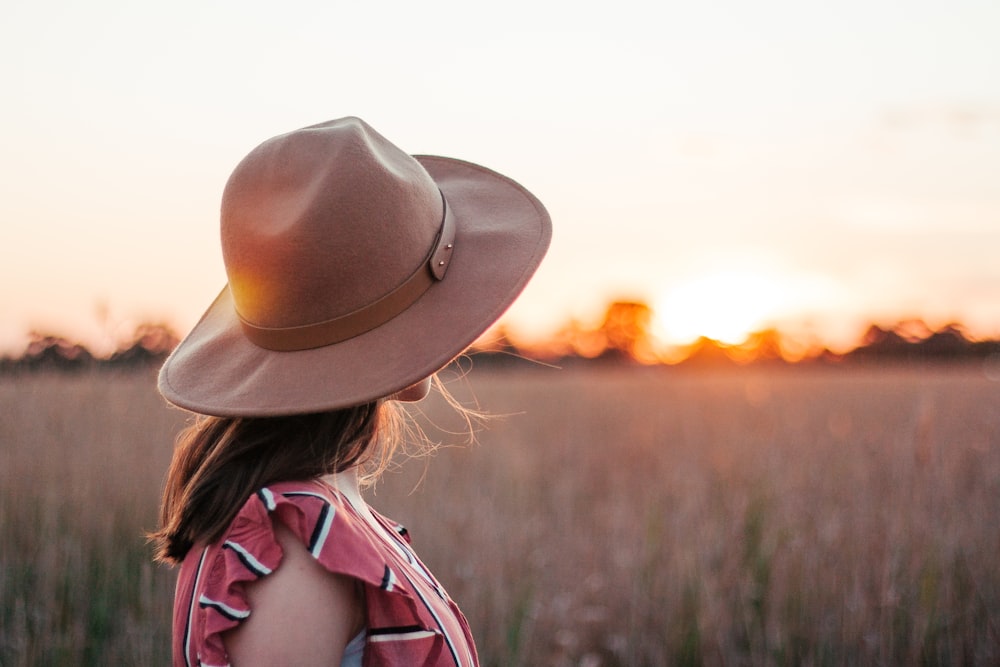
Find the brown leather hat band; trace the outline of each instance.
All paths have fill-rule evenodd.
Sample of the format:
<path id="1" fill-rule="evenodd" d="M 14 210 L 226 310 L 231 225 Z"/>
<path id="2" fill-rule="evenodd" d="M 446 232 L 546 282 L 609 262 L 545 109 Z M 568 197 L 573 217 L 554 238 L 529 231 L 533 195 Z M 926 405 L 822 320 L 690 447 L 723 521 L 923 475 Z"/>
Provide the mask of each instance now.
<path id="1" fill-rule="evenodd" d="M 283 328 L 270 328 L 257 326 L 239 316 L 244 334 L 255 345 L 272 351 L 295 351 L 322 347 L 346 340 L 371 330 L 389 321 L 407 309 L 437 281 L 444 279 L 454 247 L 455 231 L 454 217 L 442 194 L 444 213 L 441 226 L 427 258 L 409 278 L 392 291 L 367 306 L 342 316 L 314 324 Z"/>

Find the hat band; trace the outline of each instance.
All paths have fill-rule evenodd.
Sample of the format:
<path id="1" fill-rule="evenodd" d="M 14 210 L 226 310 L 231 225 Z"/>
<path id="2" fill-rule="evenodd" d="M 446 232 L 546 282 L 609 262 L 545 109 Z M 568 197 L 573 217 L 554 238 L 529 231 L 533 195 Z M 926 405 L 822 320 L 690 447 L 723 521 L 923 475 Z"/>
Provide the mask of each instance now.
<path id="1" fill-rule="evenodd" d="M 435 282 L 442 280 L 447 270 L 454 245 L 455 231 L 454 218 L 442 192 L 443 215 L 442 223 L 428 256 L 411 276 L 393 290 L 369 305 L 339 317 L 317 323 L 287 328 L 273 328 L 257 326 L 247 321 L 238 313 L 244 334 L 255 345 L 273 351 L 296 351 L 322 347 L 344 341 L 371 330 L 391 320 L 415 303 Z"/>

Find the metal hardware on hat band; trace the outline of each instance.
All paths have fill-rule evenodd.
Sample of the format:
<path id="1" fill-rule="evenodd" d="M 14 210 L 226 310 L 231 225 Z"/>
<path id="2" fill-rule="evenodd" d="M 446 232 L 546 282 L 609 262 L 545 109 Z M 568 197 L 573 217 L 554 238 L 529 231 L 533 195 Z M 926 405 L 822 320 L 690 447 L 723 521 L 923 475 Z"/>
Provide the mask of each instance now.
<path id="1" fill-rule="evenodd" d="M 346 340 L 371 330 L 389 321 L 407 309 L 434 284 L 444 278 L 454 246 L 455 232 L 455 223 L 453 215 L 442 192 L 443 217 L 441 225 L 428 256 L 413 274 L 392 291 L 367 306 L 339 317 L 317 323 L 294 327 L 280 328 L 260 327 L 247 321 L 237 313 L 245 335 L 255 345 L 272 351 L 296 351 L 322 347 Z"/>

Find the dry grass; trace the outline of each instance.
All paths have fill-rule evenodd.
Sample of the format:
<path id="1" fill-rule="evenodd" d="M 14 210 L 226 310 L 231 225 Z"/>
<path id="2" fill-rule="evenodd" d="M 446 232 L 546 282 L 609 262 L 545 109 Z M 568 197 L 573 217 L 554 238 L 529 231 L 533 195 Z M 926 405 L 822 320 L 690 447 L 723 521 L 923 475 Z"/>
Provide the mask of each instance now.
<path id="1" fill-rule="evenodd" d="M 0 379 L 0 597 L 0 665 L 148 665 L 169 663 L 171 574 L 151 564 L 142 531 L 154 525 L 158 493 L 171 451 L 172 433 L 184 422 L 182 413 L 166 410 L 153 389 L 154 378 L 149 373 L 130 374 L 96 373 L 76 376 L 42 375 Z"/>
<path id="2" fill-rule="evenodd" d="M 426 464 L 412 461 L 378 485 L 372 504 L 411 527 L 419 551 L 468 613 L 484 665 L 825 665 L 996 664 L 1000 655 L 1000 384 L 971 368 L 905 371 L 758 370 L 701 375 L 677 371 L 573 370 L 474 374 L 475 395 L 489 411 L 512 415 L 494 421 L 474 448 L 444 448 Z M 172 574 L 150 565 L 141 532 L 150 528 L 174 433 L 185 417 L 162 406 L 147 375 L 96 374 L 72 378 L 44 376 L 0 380 L 0 665 L 167 663 Z M 424 406 L 432 419 L 447 421 L 440 403 Z"/>

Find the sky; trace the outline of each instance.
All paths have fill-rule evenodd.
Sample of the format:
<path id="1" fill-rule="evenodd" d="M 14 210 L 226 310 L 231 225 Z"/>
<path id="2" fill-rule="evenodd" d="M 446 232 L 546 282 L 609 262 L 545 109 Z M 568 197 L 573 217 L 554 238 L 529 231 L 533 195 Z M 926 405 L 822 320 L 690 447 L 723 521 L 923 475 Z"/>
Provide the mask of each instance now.
<path id="1" fill-rule="evenodd" d="M 699 335 L 736 339 L 752 329 L 772 326 L 843 348 L 869 324 L 920 316 L 933 326 L 960 320 L 975 337 L 1000 337 L 1000 3 L 985 0 L 921 1 L 602 2 L 281 2 L 186 0 L 155 4 L 111 0 L 6 2 L 0 37 L 0 352 L 19 350 L 29 330 L 66 335 L 99 350 L 123 340 L 141 322 L 166 321 L 184 334 L 226 282 L 217 235 L 219 198 L 230 171 L 247 152 L 268 137 L 328 119 L 357 114 L 407 152 L 446 155 L 484 164 L 521 182 L 545 202 L 555 223 L 551 254 L 505 321 L 518 336 L 542 337 L 570 320 L 595 324 L 611 299 L 644 300 L 655 309 L 658 335 L 678 344 Z"/>

